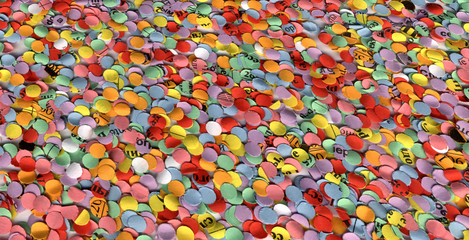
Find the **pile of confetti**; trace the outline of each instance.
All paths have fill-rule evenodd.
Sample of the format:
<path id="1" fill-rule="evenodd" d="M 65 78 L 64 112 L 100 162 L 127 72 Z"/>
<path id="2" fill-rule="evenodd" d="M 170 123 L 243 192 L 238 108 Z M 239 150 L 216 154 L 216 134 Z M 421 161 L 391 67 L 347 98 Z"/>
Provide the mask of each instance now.
<path id="1" fill-rule="evenodd" d="M 469 37 L 469 2 L 462 0 L 235 0 L 148 1 L 104 0 L 0 0 L 0 234 L 10 240 L 33 239 L 183 240 L 298 239 L 314 240 L 405 239 L 469 239 L 469 142 Z"/>

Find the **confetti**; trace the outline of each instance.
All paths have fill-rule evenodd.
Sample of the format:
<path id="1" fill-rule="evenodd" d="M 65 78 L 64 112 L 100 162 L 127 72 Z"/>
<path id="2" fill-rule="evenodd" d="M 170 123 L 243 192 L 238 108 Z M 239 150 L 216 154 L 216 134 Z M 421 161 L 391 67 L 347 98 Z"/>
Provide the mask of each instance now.
<path id="1" fill-rule="evenodd" d="M 469 53 L 468 48 L 469 4 L 459 1 L 380 1 L 360 0 L 210 1 L 40 0 L 0 0 L 0 234 L 11 239 L 228 239 L 435 239 L 469 239 L 469 174 L 467 161 L 469 153 Z"/>

